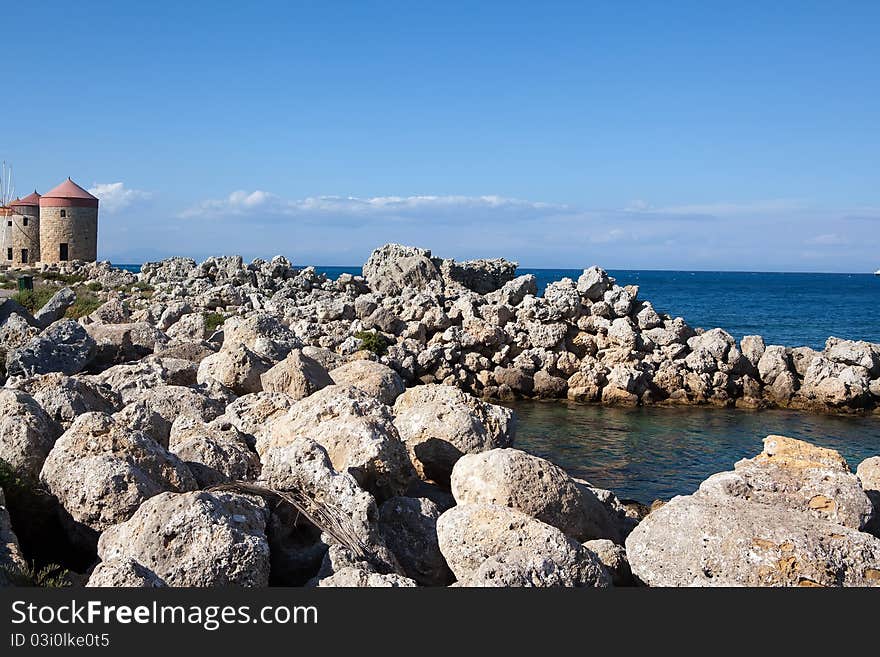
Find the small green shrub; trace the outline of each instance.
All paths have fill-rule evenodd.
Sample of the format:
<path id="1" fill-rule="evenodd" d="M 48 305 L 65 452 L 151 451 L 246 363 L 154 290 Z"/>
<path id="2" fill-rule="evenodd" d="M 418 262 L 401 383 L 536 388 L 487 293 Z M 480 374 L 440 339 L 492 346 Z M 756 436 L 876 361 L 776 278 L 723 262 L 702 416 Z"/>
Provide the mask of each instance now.
<path id="1" fill-rule="evenodd" d="M 102 305 L 103 301 L 94 294 L 81 288 L 77 293 L 75 302 L 67 309 L 65 316 L 72 319 L 77 319 L 90 314 Z"/>
<path id="2" fill-rule="evenodd" d="M 206 312 L 204 315 L 206 332 L 210 334 L 217 330 L 225 321 L 225 317 L 221 314 L 216 312 Z"/>
<path id="3" fill-rule="evenodd" d="M 40 275 L 43 280 L 50 281 L 58 281 L 67 284 L 74 284 L 83 282 L 85 279 L 82 275 L 64 274 L 56 272 L 45 272 Z"/>
<path id="4" fill-rule="evenodd" d="M 50 287 L 38 286 L 31 290 L 27 290 L 16 293 L 13 298 L 30 312 L 34 313 L 43 307 L 58 290 Z"/>
<path id="5" fill-rule="evenodd" d="M 354 335 L 354 337 L 361 340 L 363 349 L 367 350 L 378 356 L 382 356 L 387 352 L 388 342 L 384 336 L 380 334 L 366 331 L 360 331 Z"/>
<path id="6" fill-rule="evenodd" d="M 103 290 L 103 286 L 100 282 L 96 281 L 92 281 L 85 285 L 87 289 L 93 292 L 98 292 Z"/>
<path id="7" fill-rule="evenodd" d="M 49 564 L 41 568 L 32 563 L 24 566 L 18 565 L 5 565 L 1 570 L 12 586 L 25 587 L 56 588 L 70 587 L 72 585 L 69 570 L 57 564 Z"/>

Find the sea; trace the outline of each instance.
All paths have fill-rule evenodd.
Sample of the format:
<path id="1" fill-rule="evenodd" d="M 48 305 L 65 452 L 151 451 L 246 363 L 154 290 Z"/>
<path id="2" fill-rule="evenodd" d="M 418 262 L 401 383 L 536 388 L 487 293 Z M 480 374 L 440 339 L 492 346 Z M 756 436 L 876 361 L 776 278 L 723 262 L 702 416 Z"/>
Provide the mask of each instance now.
<path id="1" fill-rule="evenodd" d="M 549 459 L 598 487 L 613 489 L 620 497 L 647 502 L 693 492 L 702 480 L 716 472 L 731 469 L 737 460 L 757 454 L 766 435 L 782 434 L 836 449 L 855 467 L 863 458 L 880 454 L 880 415 L 853 417 L 825 416 L 798 412 L 729 410 L 713 408 L 653 408 L 622 409 L 562 402 L 519 401 L 511 405 L 519 415 L 517 446 Z M 829 336 L 880 343 L 880 277 L 871 274 L 608 270 L 620 285 L 639 285 L 639 298 L 651 301 L 658 311 L 682 317 L 693 327 L 721 327 L 738 339 L 751 334 L 763 335 L 767 345 L 806 346 L 821 350 Z M 520 269 L 519 274 L 535 274 L 540 295 L 548 284 L 566 277 L 576 280 L 582 269 Z M 342 273 L 361 274 L 361 267 L 315 267 L 332 279 Z M 120 265 L 137 272 L 140 265 Z"/>

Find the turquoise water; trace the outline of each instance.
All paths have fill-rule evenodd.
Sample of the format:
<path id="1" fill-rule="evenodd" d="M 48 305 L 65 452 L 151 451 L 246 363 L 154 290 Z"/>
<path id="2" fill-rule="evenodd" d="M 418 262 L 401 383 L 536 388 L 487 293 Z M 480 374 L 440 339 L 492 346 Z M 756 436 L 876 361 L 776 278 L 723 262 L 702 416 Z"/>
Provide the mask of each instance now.
<path id="1" fill-rule="evenodd" d="M 838 450 L 854 468 L 862 459 L 880 454 L 880 416 L 866 417 L 827 416 L 783 411 L 763 411 L 759 412 L 712 408 L 611 408 L 560 401 L 552 402 L 522 401 L 509 404 L 519 415 L 516 447 L 554 461 L 573 475 L 587 480 L 596 486 L 613 490 L 618 496 L 648 503 L 657 498 L 668 499 L 675 495 L 692 493 L 704 479 L 713 473 L 731 469 L 737 460 L 754 456 L 761 451 L 763 438 L 771 434 L 782 434 Z"/>

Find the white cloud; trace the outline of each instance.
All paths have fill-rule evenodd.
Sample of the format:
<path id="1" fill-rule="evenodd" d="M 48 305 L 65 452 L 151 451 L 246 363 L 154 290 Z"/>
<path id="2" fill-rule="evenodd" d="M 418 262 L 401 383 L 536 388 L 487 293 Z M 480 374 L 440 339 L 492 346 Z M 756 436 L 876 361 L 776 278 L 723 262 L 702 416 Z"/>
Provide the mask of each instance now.
<path id="1" fill-rule="evenodd" d="M 144 191 L 126 188 L 124 182 L 116 182 L 112 183 L 95 183 L 88 191 L 99 199 L 101 203 L 101 208 L 107 212 L 111 213 L 119 211 L 138 201 L 146 200 L 151 197 L 150 193 Z"/>
<path id="2" fill-rule="evenodd" d="M 663 215 L 729 217 L 749 215 L 777 214 L 801 211 L 810 207 L 806 201 L 799 199 L 786 199 L 768 199 L 745 202 L 737 202 L 721 201 L 709 203 L 662 206 L 654 206 L 642 200 L 632 201 L 624 208 L 624 212 Z"/>
<path id="3" fill-rule="evenodd" d="M 836 233 L 829 233 L 815 236 L 805 241 L 806 244 L 829 246 L 840 245 L 844 245 L 849 243 L 849 240 Z"/>
<path id="4" fill-rule="evenodd" d="M 383 218 L 417 218 L 432 214 L 481 211 L 528 213 L 532 211 L 565 211 L 565 205 L 528 201 L 491 195 L 474 197 L 462 196 L 390 196 L 366 198 L 334 196 L 309 197 L 302 199 L 285 199 L 277 195 L 261 190 L 250 192 L 239 190 L 222 199 L 202 201 L 179 214 L 183 218 L 238 216 L 259 213 L 264 216 L 303 217 L 311 215 L 318 216 L 358 217 L 373 216 Z"/>

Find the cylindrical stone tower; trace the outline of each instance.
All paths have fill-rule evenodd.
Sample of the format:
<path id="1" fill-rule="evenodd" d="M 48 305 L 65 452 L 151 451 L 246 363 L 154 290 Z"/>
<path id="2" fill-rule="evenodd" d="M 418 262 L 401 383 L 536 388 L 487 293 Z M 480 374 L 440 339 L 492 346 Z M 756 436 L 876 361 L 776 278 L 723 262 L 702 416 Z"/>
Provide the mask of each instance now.
<path id="1" fill-rule="evenodd" d="M 13 254 L 10 250 L 12 241 L 12 234 L 13 228 L 11 219 L 14 211 L 9 207 L 0 205 L 0 264 L 7 266 L 13 265 Z"/>
<path id="2" fill-rule="evenodd" d="M 9 204 L 12 214 L 2 218 L 5 223 L 6 237 L 2 246 L 3 251 L 0 255 L 8 263 L 15 266 L 21 266 L 32 265 L 40 260 L 40 211 L 39 207 L 40 197 L 36 192 Z"/>
<path id="3" fill-rule="evenodd" d="M 98 205 L 98 199 L 69 179 L 45 194 L 40 199 L 40 249 L 41 261 L 45 263 L 54 263 L 74 260 L 97 261 Z"/>

